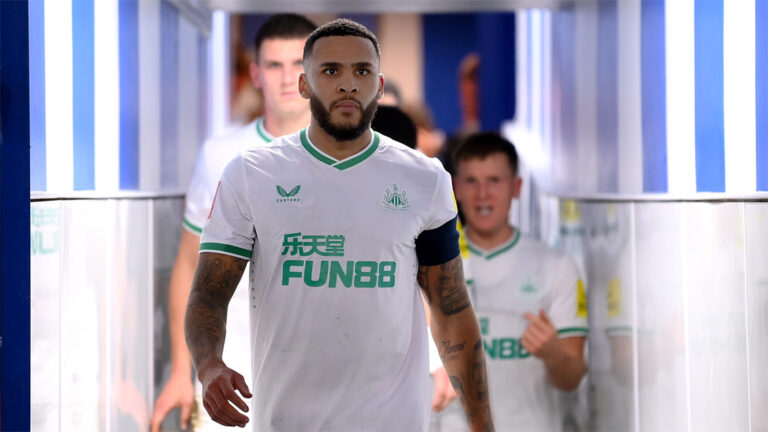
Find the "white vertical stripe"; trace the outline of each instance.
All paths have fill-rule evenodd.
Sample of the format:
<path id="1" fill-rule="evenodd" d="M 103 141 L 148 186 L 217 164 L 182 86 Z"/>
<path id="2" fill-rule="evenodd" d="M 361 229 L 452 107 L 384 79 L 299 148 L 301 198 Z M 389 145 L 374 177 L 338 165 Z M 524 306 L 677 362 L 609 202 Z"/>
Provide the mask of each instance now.
<path id="1" fill-rule="evenodd" d="M 531 38 L 530 44 L 531 48 L 531 75 L 530 79 L 531 85 L 531 94 L 527 96 L 531 99 L 531 112 L 528 114 L 531 119 L 531 132 L 538 138 L 540 138 L 541 118 L 541 113 L 542 93 L 541 89 L 542 83 L 542 58 L 541 11 L 534 9 L 529 12 L 531 18 L 530 22 L 531 26 L 529 34 Z"/>
<path id="2" fill-rule="evenodd" d="M 724 52 L 724 125 L 725 147 L 725 191 L 731 193 L 756 192 L 756 118 L 755 83 L 755 0 L 729 0 L 724 2 L 724 38 L 723 42 Z"/>
<path id="3" fill-rule="evenodd" d="M 63 192 L 74 190 L 73 169 L 73 70 L 72 47 L 72 16 L 71 1 L 49 1 L 44 2 L 45 90 L 46 117 L 45 121 L 46 133 L 46 161 L 47 191 Z"/>
<path id="4" fill-rule="evenodd" d="M 102 0 L 94 2 L 94 92 L 95 96 L 94 107 L 94 125 L 95 191 L 114 191 L 119 189 L 120 100 L 119 95 L 119 46 L 118 27 L 119 23 L 118 4 L 117 0 Z"/>
<path id="5" fill-rule="evenodd" d="M 196 127 L 198 120 L 198 73 L 199 69 L 197 64 L 198 52 L 197 46 L 198 34 L 196 29 L 183 15 L 179 21 L 178 33 L 179 48 L 178 63 L 178 115 L 177 119 L 178 143 L 177 153 L 178 163 L 178 178 L 176 187 L 186 190 L 199 148 L 198 128 Z"/>
<path id="6" fill-rule="evenodd" d="M 542 58 L 542 84 L 541 103 L 543 106 L 541 124 L 541 140 L 542 154 L 551 156 L 552 146 L 552 118 L 554 114 L 552 108 L 552 12 L 547 10 L 542 12 L 541 34 L 542 36 L 541 46 Z"/>
<path id="7" fill-rule="evenodd" d="M 597 17 L 597 8 L 595 2 L 583 2 L 575 10 L 575 71 L 576 143 L 571 144 L 577 146 L 578 152 L 577 166 L 570 173 L 579 177 L 573 180 L 577 182 L 575 191 L 583 193 L 595 193 L 598 189 L 597 160 L 597 48 L 598 44 L 597 35 L 598 22 Z"/>
<path id="8" fill-rule="evenodd" d="M 160 34 L 160 3 L 155 1 L 139 1 L 138 6 L 139 82 L 139 190 L 156 190 L 161 188 L 160 164 L 161 160 L 161 137 L 160 112 L 161 98 L 160 77 L 161 73 Z"/>
<path id="9" fill-rule="evenodd" d="M 619 1 L 617 5 L 618 67 L 617 87 L 618 110 L 618 192 L 622 194 L 639 194 L 643 192 L 642 115 L 641 80 L 641 3 L 637 1 Z"/>
<path id="10" fill-rule="evenodd" d="M 521 128 L 526 125 L 528 116 L 531 114 L 527 112 L 526 105 L 529 96 L 526 85 L 527 81 L 527 14 L 532 13 L 529 11 L 522 11 L 516 14 L 516 37 L 517 41 L 516 58 L 516 84 L 517 92 L 516 115 L 516 122 Z"/>
<path id="11" fill-rule="evenodd" d="M 694 47 L 694 0 L 665 1 L 666 65 L 667 143 L 667 173 L 669 193 L 696 193 L 695 142 L 695 70 Z"/>
<path id="12" fill-rule="evenodd" d="M 209 130 L 211 136 L 221 135 L 227 130 L 229 121 L 229 35 L 230 27 L 228 13 L 221 11 L 215 11 L 213 15 L 211 36 L 208 43 L 208 55 L 209 99 L 209 117 L 211 122 Z"/>

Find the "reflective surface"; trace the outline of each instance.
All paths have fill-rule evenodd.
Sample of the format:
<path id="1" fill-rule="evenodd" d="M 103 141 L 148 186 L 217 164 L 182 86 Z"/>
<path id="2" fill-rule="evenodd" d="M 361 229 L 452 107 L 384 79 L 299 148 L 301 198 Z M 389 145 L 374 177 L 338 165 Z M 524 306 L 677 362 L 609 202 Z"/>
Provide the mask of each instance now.
<path id="1" fill-rule="evenodd" d="M 527 222 L 543 240 L 571 253 L 587 274 L 591 329 L 588 344 L 589 375 L 579 391 L 563 399 L 567 407 L 564 427 L 582 430 L 617 431 L 693 430 L 768 430 L 768 313 L 768 202 L 568 202 L 542 196 Z M 167 287 L 179 240 L 182 200 L 177 198 L 143 199 L 32 202 L 31 217 L 32 306 L 31 377 L 33 430 L 146 430 L 153 402 L 169 374 L 169 344 L 167 326 Z M 163 423 L 166 430 L 178 429 L 177 411 Z"/>
<path id="2" fill-rule="evenodd" d="M 117 431 L 147 430 L 155 392 L 155 364 L 168 364 L 168 353 L 154 353 L 155 315 L 165 315 L 162 302 L 155 298 L 155 291 L 167 293 L 167 275 L 177 247 L 181 206 L 181 199 L 169 199 L 156 203 L 148 199 L 125 199 L 121 200 L 76 200 L 32 203 L 32 354 L 32 414 L 31 425 L 33 430 L 86 430 Z"/>

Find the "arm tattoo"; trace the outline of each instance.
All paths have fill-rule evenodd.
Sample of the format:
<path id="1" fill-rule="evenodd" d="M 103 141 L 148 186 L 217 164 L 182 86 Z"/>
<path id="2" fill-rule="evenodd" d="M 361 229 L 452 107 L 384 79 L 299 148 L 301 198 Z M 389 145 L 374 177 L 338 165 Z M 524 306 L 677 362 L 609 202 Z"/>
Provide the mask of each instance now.
<path id="1" fill-rule="evenodd" d="M 441 310 L 444 315 L 453 315 L 471 306 L 470 299 L 466 287 L 463 274 L 461 256 L 457 257 L 445 263 L 434 266 L 418 266 L 417 281 L 424 292 L 427 299 L 428 304 L 432 304 L 433 298 L 439 300 Z"/>
<path id="2" fill-rule="evenodd" d="M 245 268 L 247 261 L 242 259 L 215 253 L 201 253 L 199 259 L 187 306 L 185 321 L 185 332 L 187 344 L 196 367 L 204 360 L 215 354 L 221 355 L 223 348 L 226 330 L 227 307 Z"/>
<path id="3" fill-rule="evenodd" d="M 428 267 L 424 266 L 418 266 L 417 281 L 422 290 L 427 301 L 427 304 L 431 305 L 432 301 L 432 294 L 430 290 L 429 284 L 428 271 Z"/>
<path id="4" fill-rule="evenodd" d="M 458 313 L 471 306 L 469 297 L 463 277 L 462 264 L 460 255 L 452 260 L 440 265 L 439 282 L 440 297 L 442 310 L 445 315 L 452 315 Z"/>
<path id="5" fill-rule="evenodd" d="M 438 348 L 439 354 L 443 362 L 446 362 L 455 359 L 459 357 L 459 353 L 464 350 L 465 341 L 452 345 L 450 340 L 443 340 Z"/>

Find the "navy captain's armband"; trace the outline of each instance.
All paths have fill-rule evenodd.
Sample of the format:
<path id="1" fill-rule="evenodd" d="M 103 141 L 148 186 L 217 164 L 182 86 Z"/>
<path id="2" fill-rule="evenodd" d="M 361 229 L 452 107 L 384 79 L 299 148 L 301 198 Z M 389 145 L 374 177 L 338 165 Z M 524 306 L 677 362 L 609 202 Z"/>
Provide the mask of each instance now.
<path id="1" fill-rule="evenodd" d="M 457 217 L 455 217 L 439 227 L 431 230 L 423 231 L 416 240 L 416 252 L 419 265 L 426 266 L 432 266 L 442 264 L 454 258 L 459 255 L 460 251 L 458 242 L 459 234 L 456 228 L 457 224 Z"/>

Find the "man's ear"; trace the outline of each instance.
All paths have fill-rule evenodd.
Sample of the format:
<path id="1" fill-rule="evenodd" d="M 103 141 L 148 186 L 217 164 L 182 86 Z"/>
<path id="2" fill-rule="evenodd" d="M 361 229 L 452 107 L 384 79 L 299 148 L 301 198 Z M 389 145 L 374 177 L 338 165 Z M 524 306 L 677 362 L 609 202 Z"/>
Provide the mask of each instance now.
<path id="1" fill-rule="evenodd" d="M 517 176 L 516 175 L 513 181 L 514 182 L 513 187 L 513 193 L 512 195 L 514 199 L 519 199 L 520 197 L 522 187 L 522 183 L 523 181 L 521 177 Z"/>
<path id="2" fill-rule="evenodd" d="M 254 62 L 251 62 L 249 66 L 249 74 L 252 82 L 255 88 L 260 89 L 262 88 L 262 86 L 258 76 L 259 68 L 258 64 Z"/>
<path id="3" fill-rule="evenodd" d="M 378 90 L 376 99 L 378 100 L 379 99 L 383 96 L 384 90 L 384 78 L 383 74 L 380 73 L 379 76 L 379 88 Z"/>
<path id="4" fill-rule="evenodd" d="M 310 95 L 306 74 L 302 72 L 299 76 L 298 85 L 298 90 L 301 96 L 305 99 L 309 99 Z"/>

